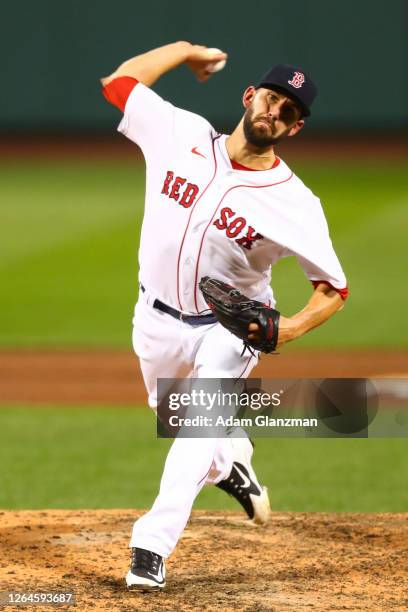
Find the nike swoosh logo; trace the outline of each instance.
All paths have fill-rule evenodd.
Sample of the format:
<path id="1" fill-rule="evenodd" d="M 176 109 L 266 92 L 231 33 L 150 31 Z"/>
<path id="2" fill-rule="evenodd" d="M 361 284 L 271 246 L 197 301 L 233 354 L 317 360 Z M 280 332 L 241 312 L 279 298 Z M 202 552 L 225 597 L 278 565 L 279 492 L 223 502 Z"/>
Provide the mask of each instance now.
<path id="1" fill-rule="evenodd" d="M 161 583 L 165 580 L 164 579 L 162 575 L 159 575 L 157 576 L 149 572 L 146 573 L 153 578 L 156 582 Z"/>
<path id="2" fill-rule="evenodd" d="M 157 576 L 152 573 L 148 571 L 146 573 L 152 577 L 154 579 L 161 583 L 162 581 L 163 583 L 164 579 L 163 565 L 160 566 Z"/>
<path id="3" fill-rule="evenodd" d="M 193 147 L 191 150 L 192 153 L 202 157 L 205 158 L 207 157 L 201 153 L 197 150 L 197 147 Z"/>
<path id="4" fill-rule="evenodd" d="M 234 461 L 234 466 L 236 470 L 241 478 L 243 482 L 244 483 L 240 485 L 242 489 L 243 488 L 248 488 L 251 486 L 251 482 L 247 475 L 239 468 L 237 463 L 235 462 Z"/>

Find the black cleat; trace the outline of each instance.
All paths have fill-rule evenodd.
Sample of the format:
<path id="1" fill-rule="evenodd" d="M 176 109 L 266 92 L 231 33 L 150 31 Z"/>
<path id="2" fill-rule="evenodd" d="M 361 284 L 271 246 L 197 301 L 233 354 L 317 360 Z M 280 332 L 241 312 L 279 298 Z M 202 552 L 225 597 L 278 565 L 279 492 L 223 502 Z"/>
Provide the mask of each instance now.
<path id="1" fill-rule="evenodd" d="M 126 583 L 129 590 L 143 590 L 147 591 L 159 589 L 165 587 L 165 566 L 163 558 L 159 555 L 150 551 L 143 549 L 134 547 L 132 549 L 131 566 L 126 576 Z"/>
<path id="2" fill-rule="evenodd" d="M 232 469 L 228 478 L 219 482 L 216 486 L 234 497 L 244 509 L 250 519 L 256 524 L 262 525 L 267 523 L 270 517 L 271 512 L 269 499 L 267 489 L 259 484 L 251 464 L 251 460 L 253 448 L 242 445 L 238 440 L 233 442 L 234 452 L 236 459 L 233 463 Z"/>

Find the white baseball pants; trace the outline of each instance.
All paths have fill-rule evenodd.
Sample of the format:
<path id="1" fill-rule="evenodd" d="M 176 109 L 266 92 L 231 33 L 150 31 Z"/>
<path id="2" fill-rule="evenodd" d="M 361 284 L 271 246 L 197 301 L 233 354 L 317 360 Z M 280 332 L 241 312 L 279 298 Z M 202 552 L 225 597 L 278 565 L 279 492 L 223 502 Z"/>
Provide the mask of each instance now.
<path id="1" fill-rule="evenodd" d="M 190 376 L 201 378 L 246 378 L 257 363 L 257 358 L 247 354 L 241 356 L 243 343 L 219 324 L 190 326 L 152 307 L 154 296 L 147 291 L 140 294 L 135 310 L 133 336 L 134 349 L 139 358 L 147 392 L 149 406 L 155 410 L 160 400 L 157 396 L 157 378 L 179 378 Z M 174 549 L 188 521 L 194 501 L 204 484 L 214 484 L 228 477 L 231 470 L 234 455 L 233 446 L 241 445 L 241 451 L 252 453 L 252 448 L 248 438 L 235 438 L 233 443 L 229 438 L 176 438 L 169 451 L 162 476 L 159 493 L 150 511 L 135 522 L 129 546 L 150 550 L 166 558 Z"/>

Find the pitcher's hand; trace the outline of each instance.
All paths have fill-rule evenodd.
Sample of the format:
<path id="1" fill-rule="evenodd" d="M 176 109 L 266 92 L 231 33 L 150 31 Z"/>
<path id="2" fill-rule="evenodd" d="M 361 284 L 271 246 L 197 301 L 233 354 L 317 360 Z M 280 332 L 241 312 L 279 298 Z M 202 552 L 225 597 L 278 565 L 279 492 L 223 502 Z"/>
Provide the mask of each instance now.
<path id="1" fill-rule="evenodd" d="M 281 347 L 285 343 L 290 341 L 297 337 L 295 333 L 295 325 L 292 320 L 281 315 L 279 322 L 279 327 L 277 348 Z M 258 334 L 260 330 L 258 323 L 250 323 L 248 327 L 248 340 L 258 340 L 259 338 Z"/>
<path id="2" fill-rule="evenodd" d="M 213 73 L 208 70 L 208 65 L 212 63 L 216 63 L 221 60 L 226 60 L 228 56 L 225 52 L 215 53 L 210 51 L 208 47 L 199 45 L 192 45 L 191 50 L 187 59 L 185 62 L 195 75 L 198 81 L 201 82 L 208 80 Z"/>

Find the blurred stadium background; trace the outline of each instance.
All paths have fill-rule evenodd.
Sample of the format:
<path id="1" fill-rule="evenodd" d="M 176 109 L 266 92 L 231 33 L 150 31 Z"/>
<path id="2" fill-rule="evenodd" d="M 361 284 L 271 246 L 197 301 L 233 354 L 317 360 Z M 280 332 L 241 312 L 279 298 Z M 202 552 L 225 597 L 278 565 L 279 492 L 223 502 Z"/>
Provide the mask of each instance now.
<path id="1" fill-rule="evenodd" d="M 0 98 L 1 300 L 0 341 L 0 418 L 1 442 L 0 508 L 77 507 L 145 507 L 153 500 L 168 442 L 155 440 L 154 419 L 146 407 L 136 411 L 101 399 L 99 404 L 60 407 L 58 402 L 31 402 L 29 385 L 47 384 L 48 371 L 31 372 L 23 359 L 20 371 L 9 364 L 20 355 L 55 354 L 55 359 L 73 349 L 89 353 L 90 362 L 99 350 L 114 355 L 130 354 L 131 315 L 137 295 L 137 250 L 143 206 L 144 164 L 138 150 L 115 132 L 120 114 L 101 97 L 99 79 L 129 57 L 162 44 L 181 39 L 222 48 L 230 54 L 226 69 L 204 85 L 197 84 L 184 66 L 163 78 L 155 89 L 175 104 L 204 115 L 221 131 L 229 131 L 241 117 L 241 93 L 275 62 L 299 63 L 317 82 L 320 92 L 305 133 L 277 150 L 323 201 L 336 248 L 350 282 L 351 297 L 345 309 L 323 327 L 286 349 L 290 352 L 312 350 L 345 352 L 374 351 L 392 362 L 398 351 L 398 360 L 407 363 L 406 312 L 408 308 L 405 248 L 408 216 L 407 161 L 407 54 L 408 6 L 405 0 L 328 2 L 324 0 L 284 2 L 280 0 L 193 4 L 186 1 L 142 4 L 129 0 L 89 2 L 40 0 L 9 5 L 2 29 L 3 86 Z M 401 510 L 407 507 L 406 466 L 403 462 L 403 440 L 259 440 L 257 464 L 272 492 L 275 508 L 293 510 Z M 303 305 L 311 289 L 294 261 L 286 260 L 275 269 L 274 286 L 280 309 L 290 315 Z M 197 507 L 235 507 L 217 491 L 208 489 L 198 499 Z M 11 376 L 14 396 L 7 391 Z"/>

